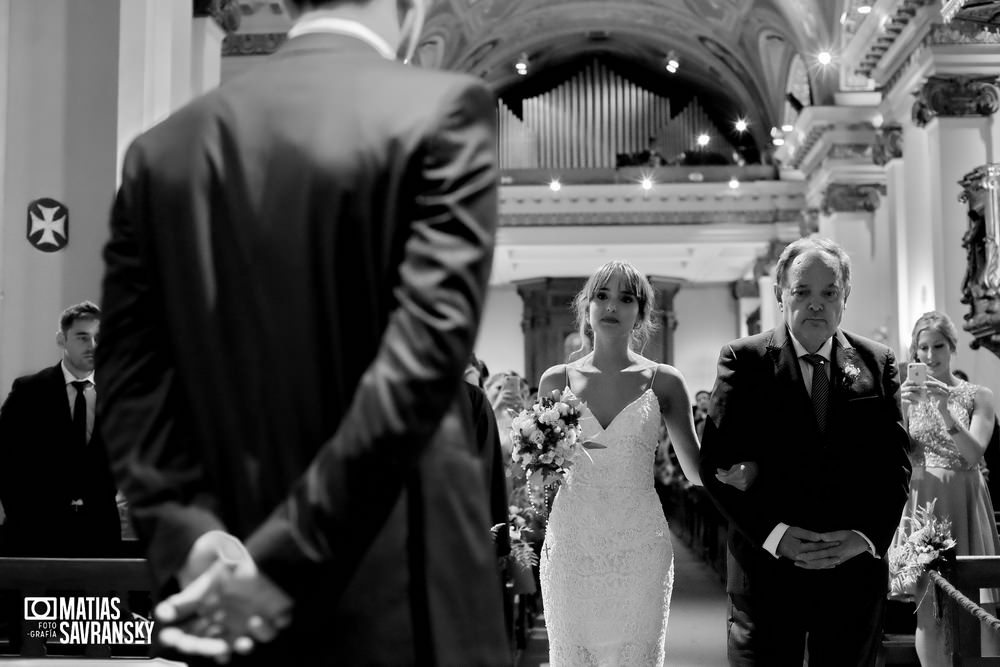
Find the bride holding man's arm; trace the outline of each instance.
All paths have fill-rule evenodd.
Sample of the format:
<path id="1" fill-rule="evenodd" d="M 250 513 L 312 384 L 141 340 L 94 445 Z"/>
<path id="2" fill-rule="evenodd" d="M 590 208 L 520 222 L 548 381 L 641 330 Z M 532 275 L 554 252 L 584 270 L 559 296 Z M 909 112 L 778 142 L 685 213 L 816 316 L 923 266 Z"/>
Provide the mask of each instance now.
<path id="1" fill-rule="evenodd" d="M 628 262 L 613 261 L 596 270 L 574 301 L 581 335 L 593 337 L 593 351 L 576 361 L 547 369 L 539 383 L 539 396 L 559 390 L 565 401 L 580 403 L 582 435 L 587 450 L 577 454 L 570 483 L 561 487 L 553 503 L 541 556 L 541 580 L 552 667 L 580 665 L 664 665 L 665 641 L 673 578 L 673 555 L 667 524 L 653 484 L 654 461 L 662 415 L 685 476 L 700 486 L 699 454 L 688 390 L 681 372 L 671 366 L 660 364 L 637 354 L 653 329 L 654 292 L 647 278 Z M 741 481 L 746 473 L 735 472 L 732 479 Z"/>

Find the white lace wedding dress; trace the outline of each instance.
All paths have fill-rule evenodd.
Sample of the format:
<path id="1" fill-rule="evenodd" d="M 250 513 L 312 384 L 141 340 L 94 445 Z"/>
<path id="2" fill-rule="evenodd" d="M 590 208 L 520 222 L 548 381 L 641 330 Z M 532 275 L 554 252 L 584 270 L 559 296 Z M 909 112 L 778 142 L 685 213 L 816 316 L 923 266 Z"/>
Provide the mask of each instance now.
<path id="1" fill-rule="evenodd" d="M 589 440 L 605 445 L 606 449 L 588 450 L 592 461 L 582 452 L 577 455 L 569 485 L 563 485 L 555 496 L 539 565 L 551 667 L 664 665 L 665 642 L 673 577 L 673 553 L 666 521 L 653 484 L 653 470 L 660 423 L 660 407 L 655 393 L 649 388 L 603 428 L 587 407 L 582 407 L 583 442 Z"/>

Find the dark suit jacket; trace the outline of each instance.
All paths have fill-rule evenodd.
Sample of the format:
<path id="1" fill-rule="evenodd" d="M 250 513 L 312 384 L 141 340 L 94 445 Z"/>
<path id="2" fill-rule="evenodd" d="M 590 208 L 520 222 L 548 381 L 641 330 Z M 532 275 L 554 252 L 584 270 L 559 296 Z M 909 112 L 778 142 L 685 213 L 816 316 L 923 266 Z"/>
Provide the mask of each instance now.
<path id="1" fill-rule="evenodd" d="M 762 548 L 764 541 L 779 522 L 815 531 L 859 530 L 873 542 L 879 554 L 885 555 L 899 521 L 908 492 L 910 465 L 906 454 L 908 438 L 902 427 L 897 398 L 899 386 L 893 352 L 884 345 L 841 331 L 834 339 L 830 407 L 827 434 L 820 433 L 787 327 L 782 327 L 726 344 L 720 355 L 717 378 L 701 449 L 701 472 L 704 485 L 730 523 L 730 565 L 728 591 L 742 595 L 774 585 L 774 577 L 795 576 L 795 568 L 787 559 L 775 559 Z M 746 459 L 759 462 L 760 473 L 746 493 L 716 481 L 715 471 Z M 863 554 L 853 559 L 852 567 L 882 567 L 882 562 Z"/>
<path id="2" fill-rule="evenodd" d="M 73 430 L 72 414 L 61 365 L 57 364 L 36 374 L 16 379 L 0 411 L 0 497 L 7 515 L 0 550 L 6 556 L 61 557 L 116 557 L 120 542 L 120 522 L 115 498 L 116 492 L 97 422 L 87 446 L 82 449 Z M 70 501 L 82 499 L 84 505 L 75 510 Z"/>
<path id="3" fill-rule="evenodd" d="M 104 256 L 102 340 L 98 352 L 103 422 L 113 463 L 159 582 L 166 582 L 180 568 L 193 541 L 206 530 L 222 528 L 243 539 L 263 571 L 296 599 L 293 626 L 259 664 L 410 664 L 477 665 L 508 663 L 483 469 L 459 394 L 462 373 L 475 339 L 490 267 L 497 212 L 495 99 L 481 81 L 464 75 L 412 68 L 385 59 L 353 37 L 310 33 L 293 39 L 260 66 L 188 105 L 136 140 L 127 153 Z"/>

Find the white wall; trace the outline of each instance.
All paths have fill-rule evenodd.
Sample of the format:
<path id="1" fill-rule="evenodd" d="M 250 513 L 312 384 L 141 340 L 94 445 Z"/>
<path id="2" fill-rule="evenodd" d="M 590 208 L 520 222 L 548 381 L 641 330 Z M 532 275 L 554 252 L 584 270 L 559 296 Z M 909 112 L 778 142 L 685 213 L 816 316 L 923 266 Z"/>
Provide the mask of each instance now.
<path id="1" fill-rule="evenodd" d="M 490 287 L 475 349 L 476 355 L 485 362 L 491 373 L 514 370 L 523 376 L 525 371 L 524 348 L 524 338 L 521 327 L 523 308 L 523 302 L 513 285 L 499 285 Z"/>
<path id="2" fill-rule="evenodd" d="M 719 352 L 724 344 L 736 338 L 739 334 L 738 311 L 738 302 L 732 295 L 732 287 L 728 284 L 687 284 L 678 291 L 674 303 L 678 324 L 674 334 L 674 364 L 684 376 L 692 399 L 696 391 L 704 389 L 710 391 L 714 385 Z"/>

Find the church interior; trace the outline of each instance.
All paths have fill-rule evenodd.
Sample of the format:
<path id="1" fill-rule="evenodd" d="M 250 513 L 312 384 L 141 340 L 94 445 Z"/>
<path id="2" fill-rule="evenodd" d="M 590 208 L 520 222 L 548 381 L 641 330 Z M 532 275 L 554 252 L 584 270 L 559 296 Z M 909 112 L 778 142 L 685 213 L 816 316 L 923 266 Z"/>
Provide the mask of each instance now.
<path id="1" fill-rule="evenodd" d="M 782 321 L 774 296 L 776 259 L 787 243 L 812 234 L 837 241 L 851 256 L 853 281 L 842 327 L 888 345 L 907 360 L 913 323 L 927 310 L 945 311 L 959 327 L 955 367 L 1000 393 L 1000 58 L 1000 2 L 993 0 L 431 0 L 414 65 L 469 73 L 486 81 L 497 97 L 500 212 L 489 291 L 475 351 L 492 372 L 515 372 L 533 387 L 544 369 L 569 358 L 577 341 L 570 303 L 588 275 L 609 259 L 629 260 L 648 276 L 656 292 L 657 331 L 642 354 L 680 369 L 692 393 L 713 388 L 720 349 L 730 340 L 774 327 Z M 0 0 L 0 195 L 4 224 L 0 242 L 0 397 L 17 377 L 55 361 L 55 317 L 67 305 L 99 297 L 110 206 L 126 148 L 135 137 L 197 96 L 237 77 L 252 76 L 255 65 L 282 47 L 293 21 L 282 0 Z M 692 577 L 720 611 L 724 594 L 715 574 L 726 565 L 718 517 L 688 497 L 677 513 Z M 538 629 L 521 607 L 519 656 L 531 655 Z M 714 619 L 712 658 L 691 656 L 689 666 L 718 664 L 724 622 Z"/>

